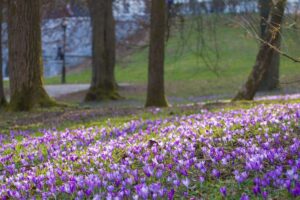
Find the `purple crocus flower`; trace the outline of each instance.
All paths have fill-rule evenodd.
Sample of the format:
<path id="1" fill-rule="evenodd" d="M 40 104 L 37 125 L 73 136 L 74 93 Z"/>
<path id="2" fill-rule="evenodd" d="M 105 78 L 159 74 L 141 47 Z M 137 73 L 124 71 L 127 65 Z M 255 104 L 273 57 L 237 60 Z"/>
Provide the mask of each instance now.
<path id="1" fill-rule="evenodd" d="M 92 191 L 90 189 L 86 189 L 85 192 L 86 196 L 91 196 L 92 195 Z"/>
<path id="2" fill-rule="evenodd" d="M 244 172 L 240 173 L 237 171 L 234 172 L 234 173 L 236 181 L 239 183 L 240 183 L 244 182 L 247 178 L 248 176 L 247 172 Z"/>
<path id="3" fill-rule="evenodd" d="M 300 116 L 300 111 L 297 111 L 296 114 L 296 118 L 298 118 L 299 120 Z"/>
<path id="4" fill-rule="evenodd" d="M 186 176 L 186 178 L 182 180 L 182 184 L 186 187 L 188 188 L 190 183 L 190 181 Z"/>
<path id="5" fill-rule="evenodd" d="M 148 165 L 144 167 L 143 170 L 145 174 L 147 177 L 151 177 L 153 175 L 154 171 L 153 167 Z"/>
<path id="6" fill-rule="evenodd" d="M 135 188 L 138 195 L 140 197 L 144 199 L 147 199 L 149 194 L 149 189 L 147 185 L 145 184 L 139 184 L 141 185 L 137 185 Z"/>
<path id="7" fill-rule="evenodd" d="M 172 189 L 168 192 L 168 200 L 173 200 L 174 198 L 175 191 L 176 190 Z"/>
<path id="8" fill-rule="evenodd" d="M 114 191 L 114 187 L 115 186 L 111 185 L 107 187 L 107 191 L 111 193 L 112 192 Z"/>
<path id="9" fill-rule="evenodd" d="M 257 185 L 256 184 L 253 188 L 253 192 L 256 196 L 261 193 L 261 190 L 259 186 Z"/>
<path id="10" fill-rule="evenodd" d="M 161 184 L 159 183 L 152 183 L 149 187 L 150 191 L 154 192 L 158 192 L 161 188 Z"/>
<path id="11" fill-rule="evenodd" d="M 163 170 L 159 169 L 156 171 L 156 176 L 158 179 L 162 177 L 163 173 Z"/>
<path id="12" fill-rule="evenodd" d="M 180 171 L 182 175 L 187 177 L 188 175 L 188 173 L 186 169 L 181 169 Z"/>
<path id="13" fill-rule="evenodd" d="M 202 184 L 205 180 L 206 179 L 202 176 L 199 177 L 199 182 Z"/>
<path id="14" fill-rule="evenodd" d="M 149 191 L 147 186 L 145 185 L 144 184 L 140 191 L 141 197 L 143 197 L 145 199 L 149 198 L 148 197 Z"/>
<path id="15" fill-rule="evenodd" d="M 213 169 L 212 171 L 212 175 L 217 178 L 220 178 L 221 173 L 216 169 Z"/>
<path id="16" fill-rule="evenodd" d="M 242 194 L 241 198 L 239 199 L 242 200 L 250 200 L 249 196 L 246 194 Z"/>
<path id="17" fill-rule="evenodd" d="M 300 196 L 300 183 L 296 183 L 296 185 L 292 190 L 292 192 L 291 192 L 294 197 L 296 197 Z"/>
<path id="18" fill-rule="evenodd" d="M 267 200 L 268 196 L 268 192 L 267 191 L 263 191 L 262 194 L 263 199 L 266 200 Z"/>
<path id="19" fill-rule="evenodd" d="M 226 187 L 221 187 L 220 190 L 221 195 L 224 197 L 228 196 L 227 195 L 227 191 Z"/>

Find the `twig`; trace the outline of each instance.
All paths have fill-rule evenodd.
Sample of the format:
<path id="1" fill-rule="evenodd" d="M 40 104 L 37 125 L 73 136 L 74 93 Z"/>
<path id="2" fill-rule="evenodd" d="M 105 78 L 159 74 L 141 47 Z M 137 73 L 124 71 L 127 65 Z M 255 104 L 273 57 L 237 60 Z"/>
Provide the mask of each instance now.
<path id="1" fill-rule="evenodd" d="M 296 63 L 300 63 L 300 59 L 296 58 L 293 57 L 282 51 L 273 45 L 268 42 L 264 40 L 260 37 L 259 37 L 257 33 L 253 33 L 255 34 L 251 34 L 255 37 L 254 38 L 263 43 L 267 45 L 274 50 L 283 56 L 291 60 Z M 240 23 L 238 23 L 238 24 L 250 33 L 250 31 L 244 26 Z"/>
<path id="2" fill-rule="evenodd" d="M 295 58 L 282 51 L 273 45 L 266 41 L 262 39 L 256 35 L 256 37 L 255 38 L 261 42 L 267 45 L 274 50 L 283 56 L 297 63 L 299 63 L 300 61 L 300 59 Z"/>
<path id="3" fill-rule="evenodd" d="M 282 82 L 279 84 L 283 84 L 286 85 L 300 82 L 300 78 L 299 80 L 295 80 L 288 82 Z"/>

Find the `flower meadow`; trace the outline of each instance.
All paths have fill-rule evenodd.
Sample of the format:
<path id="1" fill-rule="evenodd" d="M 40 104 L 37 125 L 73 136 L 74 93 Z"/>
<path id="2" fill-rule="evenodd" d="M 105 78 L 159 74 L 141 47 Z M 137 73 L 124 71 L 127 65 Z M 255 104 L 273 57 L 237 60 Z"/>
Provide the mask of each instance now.
<path id="1" fill-rule="evenodd" d="M 264 100 L 287 100 L 298 99 L 300 98 L 300 94 L 298 93 L 294 93 L 296 94 L 287 94 L 277 95 L 261 96 L 256 97 L 255 100 L 261 100 L 259 101 Z"/>
<path id="2" fill-rule="evenodd" d="M 42 131 L 43 136 L 35 137 L 25 134 L 21 141 L 17 140 L 12 137 L 7 141 L 2 140 L 0 151 L 0 199 L 159 199 L 271 199 L 294 199 L 300 196 L 300 104 L 275 104 L 273 105 L 261 105 L 248 109 L 212 112 L 202 110 L 197 114 L 186 116 L 178 116 L 157 120 L 138 120 L 129 122 L 117 127 L 110 124 L 100 127 L 81 128 L 74 130 L 57 131 L 53 130 Z"/>

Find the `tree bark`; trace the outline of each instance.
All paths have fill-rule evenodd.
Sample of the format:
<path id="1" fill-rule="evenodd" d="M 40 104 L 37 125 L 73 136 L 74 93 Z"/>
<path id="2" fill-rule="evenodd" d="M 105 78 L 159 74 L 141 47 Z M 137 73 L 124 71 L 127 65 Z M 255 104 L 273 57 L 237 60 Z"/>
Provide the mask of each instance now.
<path id="1" fill-rule="evenodd" d="M 121 98 L 117 90 L 117 86 L 115 78 L 115 48 L 116 44 L 115 27 L 115 21 L 113 15 L 113 0 L 88 0 L 88 4 L 91 16 L 92 28 L 92 70 L 92 75 L 91 86 L 86 96 L 85 101 L 96 101 L 108 99 L 115 100 Z"/>
<path id="2" fill-rule="evenodd" d="M 274 52 L 272 60 L 270 64 L 270 66 L 264 76 L 259 86 L 259 91 L 265 91 L 272 90 L 278 88 L 279 84 L 279 75 L 280 57 L 280 53 L 278 52 Z M 260 18 L 261 39 L 265 40 L 266 34 L 266 30 L 270 13 L 272 6 L 272 0 L 259 0 Z M 279 38 L 275 46 L 278 49 L 280 49 L 281 43 L 281 35 L 279 35 Z"/>
<path id="3" fill-rule="evenodd" d="M 264 38 L 265 38 L 267 26 L 268 25 L 268 21 L 270 14 L 272 6 L 272 0 L 258 0 L 258 3 L 260 15 L 260 27 L 261 37 Z"/>
<path id="4" fill-rule="evenodd" d="M 240 90 L 233 100 L 253 100 L 254 97 L 263 78 L 265 74 L 269 69 L 272 62 L 273 56 L 276 51 L 274 48 L 280 39 L 281 24 L 282 24 L 286 2 L 286 0 L 279 0 L 272 8 L 270 22 L 266 29 L 266 33 L 265 42 L 262 43 L 256 59 L 256 62 L 251 73 L 248 78 L 247 82 L 244 85 Z"/>
<path id="5" fill-rule="evenodd" d="M 3 77 L 3 73 L 2 58 L 2 54 L 3 56 L 2 51 L 2 23 L 3 19 L 2 21 L 3 4 L 3 0 L 0 0 L 0 108 L 6 105 L 6 100 L 4 92 Z"/>
<path id="6" fill-rule="evenodd" d="M 41 43 L 41 32 L 40 21 L 41 23 L 40 8 L 41 4 L 40 0 L 8 0 L 8 31 L 9 61 L 10 88 L 11 94 L 10 109 L 14 111 L 28 111 L 35 107 L 47 107 L 55 105 L 54 101 L 50 99 L 43 86 L 42 76 L 43 76 L 42 56 Z"/>
<path id="7" fill-rule="evenodd" d="M 151 20 L 150 43 L 149 57 L 148 76 L 148 83 L 147 96 L 146 107 L 164 107 L 168 106 L 165 96 L 164 81 L 164 64 L 165 42 L 166 16 L 166 2 L 163 0 L 152 0 L 151 9 Z"/>

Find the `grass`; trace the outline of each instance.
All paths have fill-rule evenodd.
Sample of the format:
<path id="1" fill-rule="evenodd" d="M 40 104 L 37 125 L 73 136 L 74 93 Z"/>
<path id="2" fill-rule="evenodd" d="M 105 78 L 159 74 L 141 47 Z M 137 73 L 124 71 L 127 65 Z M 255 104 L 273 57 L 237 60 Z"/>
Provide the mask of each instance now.
<path id="1" fill-rule="evenodd" d="M 187 20 L 183 32 L 174 26 L 172 32 L 172 36 L 167 44 L 165 66 L 166 91 L 168 96 L 177 97 L 205 96 L 210 95 L 233 95 L 246 79 L 254 63 L 259 44 L 246 30 L 232 22 L 228 16 L 222 16 L 222 19 L 212 17 L 208 18 L 203 30 L 203 36 L 204 43 L 201 42 L 201 34 L 195 30 L 197 20 Z M 118 61 L 116 68 L 116 78 L 119 83 L 128 83 L 140 85 L 146 85 L 147 79 L 147 63 L 148 51 L 147 48 L 138 51 Z M 284 82 L 297 79 L 300 73 L 300 69 L 299 64 L 282 57 L 281 64 L 280 79 Z M 292 29 L 285 29 L 283 37 L 283 51 L 287 52 L 291 55 L 297 57 L 298 47 L 300 43 L 298 36 L 298 32 Z M 88 67 L 80 72 L 68 74 L 68 83 L 90 83 L 91 71 Z M 60 84 L 60 77 L 52 77 L 45 80 L 45 84 Z M 201 58 L 200 54 L 211 60 L 208 67 Z M 285 88 L 298 87 L 298 85 L 281 85 Z M 216 58 L 215 46 L 217 46 L 219 57 Z M 217 68 L 218 74 L 209 69 L 209 68 Z M 214 39 L 214 29 L 217 38 L 216 43 Z M 216 29 L 212 28 L 214 22 Z"/>
<path id="2" fill-rule="evenodd" d="M 224 95 L 229 98 L 241 85 L 249 73 L 253 65 L 258 48 L 258 42 L 254 39 L 241 27 L 232 22 L 228 16 L 221 16 L 224 20 L 216 19 L 211 17 L 206 20 L 203 32 L 205 44 L 199 47 L 198 44 L 201 40 L 201 36 L 195 29 L 197 20 L 187 20 L 182 32 L 179 30 L 178 25 L 173 27 L 172 32 L 172 36 L 167 43 L 165 67 L 166 91 L 170 101 L 173 103 L 178 98 L 185 98 L 184 102 L 180 99 L 180 103 L 185 103 L 201 101 L 205 100 L 205 98 L 199 100 L 197 97 L 215 95 Z M 126 107 L 121 109 L 136 109 L 137 105 L 142 106 L 146 95 L 145 89 L 147 73 L 147 47 L 119 60 L 116 69 L 116 77 L 118 82 L 123 83 L 129 83 L 141 86 L 138 90 L 134 90 L 130 91 L 126 90 L 122 91 L 121 95 L 126 97 L 130 102 L 125 103 L 93 105 L 93 104 L 87 106 L 100 110 L 104 107 Z M 53 124 L 47 125 L 44 123 L 36 123 L 37 119 L 31 122 L 27 120 L 26 123 L 17 123 L 20 119 L 22 120 L 27 118 L 28 113 L 5 113 L 0 110 L 0 127 L 4 133 L 10 130 L 37 130 L 41 128 L 50 128 Z M 283 50 L 297 57 L 299 41 L 298 34 L 294 29 L 284 29 Z M 286 58 L 282 58 L 281 69 L 281 80 L 284 81 L 297 79 L 300 72 L 299 64 L 292 62 Z M 91 74 L 90 69 L 83 69 L 81 72 L 71 73 L 67 76 L 68 83 L 89 83 Z M 42 111 L 36 111 L 30 114 L 36 118 L 44 116 L 59 114 L 72 112 L 77 109 L 81 112 L 85 112 L 89 109 L 80 106 L 76 108 L 67 109 L 62 111 L 58 109 Z M 212 59 L 212 63 L 217 64 L 218 75 L 210 70 L 199 55 L 200 53 Z M 64 128 L 78 124 L 70 119 L 54 125 Z M 45 84 L 60 84 L 60 77 L 52 77 L 45 79 Z M 215 53 L 207 49 L 213 49 L 214 45 L 218 46 L 220 56 L 218 62 L 216 62 Z M 214 31 L 211 27 L 215 21 L 217 42 L 215 45 L 213 35 Z M 292 88 L 290 87 L 300 88 L 297 83 L 293 85 L 281 85 L 284 87 Z M 7 88 L 9 83 L 5 80 L 4 84 Z M 137 115 L 144 115 L 151 118 L 148 114 L 142 114 Z M 219 109 L 219 106 L 214 105 L 213 107 Z M 80 125 L 86 123 L 81 121 Z M 166 113 L 171 112 L 175 111 L 167 111 Z M 128 116 L 124 117 L 129 120 Z M 92 119 L 88 121 L 96 120 Z"/>
<path id="3" fill-rule="evenodd" d="M 13 112 L 6 112 L 0 109 L 0 133 L 7 134 L 13 131 L 29 131 L 35 133 L 39 133 L 40 130 L 50 129 L 54 128 L 62 131 L 66 129 L 74 129 L 83 127 L 106 126 L 109 124 L 117 125 L 121 125 L 132 120 L 137 120 L 141 119 L 146 120 L 154 120 L 167 118 L 173 116 L 181 116 L 195 114 L 199 113 L 201 110 L 205 109 L 213 112 L 237 110 L 240 109 L 249 109 L 261 104 L 269 105 L 270 104 L 277 104 L 300 103 L 300 99 L 292 99 L 290 100 L 265 100 L 259 101 L 223 102 L 208 102 L 203 105 L 196 104 L 182 105 L 181 106 L 177 105 L 172 107 L 160 109 L 150 109 L 131 107 L 118 107 L 118 112 L 112 109 L 112 105 L 108 104 L 101 107 L 93 107 L 71 106 L 63 108 L 51 108 L 31 111 L 30 113 L 26 112 L 21 112 L 17 113 Z"/>

